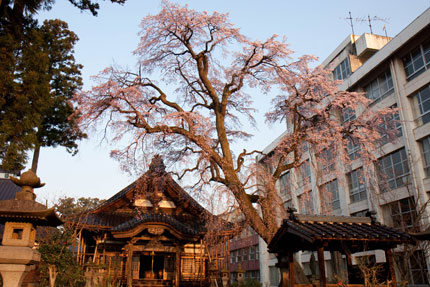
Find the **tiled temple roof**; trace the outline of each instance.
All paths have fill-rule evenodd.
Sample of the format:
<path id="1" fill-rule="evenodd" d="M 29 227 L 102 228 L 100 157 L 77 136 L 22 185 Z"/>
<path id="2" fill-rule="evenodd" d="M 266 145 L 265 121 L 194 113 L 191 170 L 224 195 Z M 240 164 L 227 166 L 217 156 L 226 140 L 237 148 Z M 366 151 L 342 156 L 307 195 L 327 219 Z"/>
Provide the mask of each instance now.
<path id="1" fill-rule="evenodd" d="M 205 220 L 210 214 L 181 187 L 173 180 L 170 174 L 165 171 L 165 167 L 160 156 L 155 156 L 147 172 L 138 179 L 117 193 L 93 210 L 68 218 L 69 221 L 77 222 L 86 229 L 95 231 L 100 230 L 108 230 L 115 233 L 128 231 L 143 223 L 155 223 L 168 224 L 178 231 L 185 234 L 194 236 L 202 234 L 205 230 Z M 153 207 L 139 209 L 135 205 L 136 194 L 140 200 L 140 197 L 153 202 Z M 161 199 L 172 203 L 171 210 L 163 210 L 158 204 Z"/>
<path id="2" fill-rule="evenodd" d="M 356 217 L 332 216 L 324 216 L 294 215 L 289 218 L 284 220 L 282 225 L 274 236 L 269 245 L 270 252 L 295 252 L 301 250 L 314 250 L 319 245 L 324 244 L 326 250 L 341 250 L 348 249 L 352 252 L 379 249 L 385 249 L 394 247 L 399 244 L 413 242 L 413 239 L 408 234 L 390 227 L 380 224 L 370 218 Z"/>
<path id="3" fill-rule="evenodd" d="M 0 179 L 0 200 L 6 200 L 15 199 L 15 194 L 21 190 L 21 188 L 14 183 L 9 179 Z"/>

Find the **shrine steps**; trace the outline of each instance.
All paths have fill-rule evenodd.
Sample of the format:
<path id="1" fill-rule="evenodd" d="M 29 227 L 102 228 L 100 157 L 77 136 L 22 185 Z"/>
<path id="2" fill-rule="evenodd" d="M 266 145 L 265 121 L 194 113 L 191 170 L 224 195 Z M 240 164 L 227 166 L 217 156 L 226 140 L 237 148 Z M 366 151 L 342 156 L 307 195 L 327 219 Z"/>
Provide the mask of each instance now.
<path id="1" fill-rule="evenodd" d="M 172 280 L 151 279 L 146 279 L 144 280 L 134 280 L 132 286 L 135 287 L 172 287 L 173 285 L 173 284 Z"/>

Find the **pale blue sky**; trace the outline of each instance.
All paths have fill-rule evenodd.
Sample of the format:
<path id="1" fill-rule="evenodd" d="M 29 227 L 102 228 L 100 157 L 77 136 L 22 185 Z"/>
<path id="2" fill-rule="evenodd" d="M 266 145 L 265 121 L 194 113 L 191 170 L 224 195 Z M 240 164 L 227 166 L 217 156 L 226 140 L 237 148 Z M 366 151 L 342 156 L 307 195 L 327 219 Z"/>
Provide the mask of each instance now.
<path id="1" fill-rule="evenodd" d="M 317 56 L 323 61 L 352 30 L 347 19 L 349 10 L 354 18 L 377 17 L 388 21 L 373 21 L 372 25 L 374 34 L 384 34 L 382 27 L 386 25 L 387 34 L 392 37 L 396 35 L 427 8 L 430 4 L 430 0 L 362 0 L 358 1 L 340 0 L 309 0 L 295 1 L 267 0 L 263 1 L 247 0 L 220 0 L 216 1 L 197 0 L 176 2 L 188 4 L 190 8 L 209 11 L 228 12 L 232 23 L 241 28 L 242 32 L 250 38 L 263 40 L 274 34 L 287 37 L 288 42 L 297 55 L 310 54 Z M 84 65 L 83 74 L 85 89 L 92 87 L 89 77 L 111 64 L 134 67 L 135 59 L 130 53 L 137 47 L 138 39 L 139 23 L 144 16 L 159 12 L 160 0 L 128 0 L 123 6 L 112 4 L 108 1 L 102 2 L 98 17 L 94 17 L 73 7 L 66 0 L 57 0 L 53 10 L 41 13 L 38 18 L 59 18 L 69 23 L 69 28 L 77 34 L 80 39 L 76 46 L 75 55 L 77 62 Z M 112 147 L 107 143 L 100 143 L 100 134 L 91 131 L 89 140 L 83 141 L 80 145 L 80 151 L 74 158 L 66 152 L 64 148 L 50 149 L 42 149 L 39 163 L 38 174 L 47 186 L 37 191 L 39 201 L 47 199 L 52 202 L 62 196 L 108 198 L 131 182 L 133 178 L 120 171 L 118 163 L 108 157 Z M 263 149 L 283 131 L 283 125 L 267 127 L 262 116 L 270 106 L 269 99 L 256 95 L 255 102 L 260 112 L 257 116 L 258 130 L 254 131 L 255 137 L 245 147 Z M 369 32 L 368 22 L 353 21 L 356 35 Z"/>

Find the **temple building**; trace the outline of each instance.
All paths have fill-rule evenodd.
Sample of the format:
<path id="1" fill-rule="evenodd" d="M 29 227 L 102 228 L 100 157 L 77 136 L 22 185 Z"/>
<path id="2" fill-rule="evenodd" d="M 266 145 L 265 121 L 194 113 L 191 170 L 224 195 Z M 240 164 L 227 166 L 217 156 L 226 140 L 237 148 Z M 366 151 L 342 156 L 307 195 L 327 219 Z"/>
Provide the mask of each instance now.
<path id="1" fill-rule="evenodd" d="M 105 280 L 126 283 L 126 286 L 185 286 L 200 285 L 207 277 L 208 264 L 206 248 L 203 243 L 203 238 L 206 232 L 206 223 L 211 214 L 198 203 L 177 184 L 167 172 L 160 156 L 155 156 L 152 161 L 147 172 L 137 180 L 107 200 L 95 209 L 69 219 L 76 225 L 78 243 L 74 248 L 78 261 L 86 267 L 87 286 L 94 286 Z"/>

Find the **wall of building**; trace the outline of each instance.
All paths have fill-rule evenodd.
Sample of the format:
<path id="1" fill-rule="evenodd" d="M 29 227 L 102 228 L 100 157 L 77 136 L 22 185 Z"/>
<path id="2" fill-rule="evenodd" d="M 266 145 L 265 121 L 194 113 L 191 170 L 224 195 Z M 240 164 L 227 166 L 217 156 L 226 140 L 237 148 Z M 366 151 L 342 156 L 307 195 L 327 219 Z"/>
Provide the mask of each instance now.
<path id="1" fill-rule="evenodd" d="M 308 166 L 301 170 L 294 170 L 279 181 L 278 188 L 285 201 L 285 206 L 295 207 L 300 213 L 328 214 L 362 216 L 368 211 L 375 211 L 379 222 L 407 231 L 423 231 L 430 226 L 430 208 L 427 203 L 430 198 L 430 9 L 426 11 L 394 38 L 365 34 L 361 36 L 351 35 L 344 40 L 323 63 L 326 68 L 333 69 L 335 78 L 344 80 L 339 89 L 357 92 L 365 92 L 373 101 L 369 107 L 375 111 L 395 106 L 398 110 L 399 122 L 398 127 L 401 132 L 394 141 L 388 140 L 374 154 L 378 160 L 372 165 L 364 167 L 360 158 L 353 159 L 350 164 L 344 165 L 333 156 L 335 169 L 322 176 L 321 171 L 316 169 L 318 159 L 313 152 L 313 148 L 309 146 L 301 160 Z M 264 284 L 270 282 L 271 269 L 276 262 L 265 253 L 266 248 L 260 247 L 261 267 L 261 279 Z M 298 259 L 306 266 L 309 260 L 309 254 L 300 252 Z M 323 190 L 336 190 L 327 200 L 327 192 L 322 196 Z M 363 167 L 363 181 L 359 181 L 360 176 L 359 171 Z M 363 112 L 359 107 L 355 112 L 357 117 Z M 376 256 L 377 260 L 385 261 L 384 256 Z M 275 143 L 268 149 L 274 149 Z M 360 54 L 356 55 L 357 47 Z"/>

